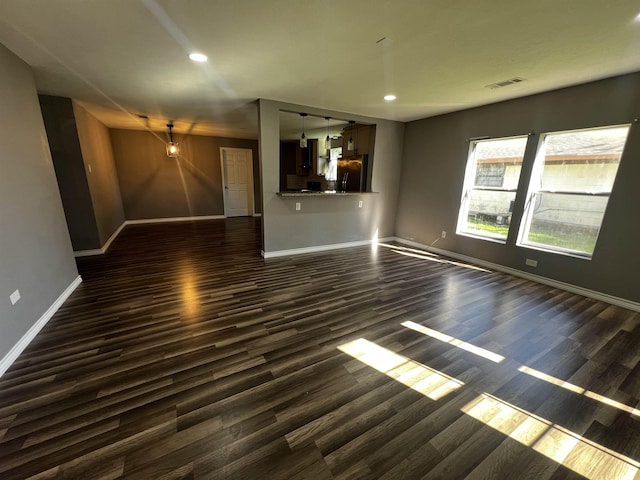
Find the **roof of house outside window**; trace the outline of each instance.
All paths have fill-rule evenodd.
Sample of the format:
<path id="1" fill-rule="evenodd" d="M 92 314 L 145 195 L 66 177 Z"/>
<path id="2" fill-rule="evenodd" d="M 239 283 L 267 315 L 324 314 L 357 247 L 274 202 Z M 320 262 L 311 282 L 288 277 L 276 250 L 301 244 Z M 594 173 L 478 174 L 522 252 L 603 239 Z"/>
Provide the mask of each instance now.
<path id="1" fill-rule="evenodd" d="M 608 162 L 619 158 L 623 150 L 628 132 L 628 127 L 615 127 L 617 128 L 590 130 L 547 135 L 546 157 L 559 157 L 554 160 L 576 160 L 593 161 L 600 160 Z M 504 163 L 521 163 L 523 151 L 521 142 L 509 141 L 517 139 L 497 139 L 477 142 L 482 145 L 482 151 L 476 159 L 481 163 L 493 163 L 497 162 Z"/>

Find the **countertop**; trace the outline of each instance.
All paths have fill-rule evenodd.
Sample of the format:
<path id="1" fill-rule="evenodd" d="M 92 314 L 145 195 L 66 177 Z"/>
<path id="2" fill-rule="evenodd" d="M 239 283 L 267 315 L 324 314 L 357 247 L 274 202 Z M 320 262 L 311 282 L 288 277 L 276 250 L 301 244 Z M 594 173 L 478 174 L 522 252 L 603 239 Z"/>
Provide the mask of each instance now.
<path id="1" fill-rule="evenodd" d="M 305 190 L 303 191 L 284 191 L 276 192 L 277 195 L 283 197 L 299 197 L 306 196 L 325 197 L 348 196 L 356 196 L 376 194 L 379 192 L 357 192 L 353 191 L 351 192 L 329 191 L 317 191 Z"/>

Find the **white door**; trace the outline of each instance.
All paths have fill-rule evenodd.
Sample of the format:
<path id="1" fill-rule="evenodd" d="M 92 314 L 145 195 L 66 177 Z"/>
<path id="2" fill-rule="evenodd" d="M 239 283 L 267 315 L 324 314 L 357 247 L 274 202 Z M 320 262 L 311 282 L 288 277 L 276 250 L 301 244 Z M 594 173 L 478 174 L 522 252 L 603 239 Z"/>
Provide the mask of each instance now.
<path id="1" fill-rule="evenodd" d="M 221 159 L 224 193 L 224 208 L 226 217 L 247 216 L 253 213 L 253 178 L 252 151 L 249 149 L 242 149 L 221 147 Z"/>

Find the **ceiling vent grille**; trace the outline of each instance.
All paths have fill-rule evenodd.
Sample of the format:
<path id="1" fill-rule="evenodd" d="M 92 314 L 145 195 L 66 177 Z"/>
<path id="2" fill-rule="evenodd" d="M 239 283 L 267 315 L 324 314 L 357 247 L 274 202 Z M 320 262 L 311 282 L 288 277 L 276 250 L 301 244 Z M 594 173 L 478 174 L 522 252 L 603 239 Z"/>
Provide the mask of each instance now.
<path id="1" fill-rule="evenodd" d="M 493 89 L 501 88 L 510 85 L 518 83 L 520 83 L 526 80 L 526 79 L 519 77 L 513 77 L 513 78 L 505 80 L 488 85 L 485 86 L 486 88 Z"/>

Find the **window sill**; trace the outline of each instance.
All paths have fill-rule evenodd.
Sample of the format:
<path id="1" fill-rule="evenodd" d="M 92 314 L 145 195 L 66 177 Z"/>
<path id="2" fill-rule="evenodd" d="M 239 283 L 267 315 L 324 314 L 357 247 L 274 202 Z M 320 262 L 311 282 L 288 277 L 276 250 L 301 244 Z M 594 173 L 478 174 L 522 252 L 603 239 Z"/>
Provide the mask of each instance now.
<path id="1" fill-rule="evenodd" d="M 459 231 L 455 233 L 458 235 L 467 237 L 475 239 L 488 241 L 494 243 L 502 244 L 502 245 L 506 244 L 506 238 L 483 235 L 473 233 L 471 232 Z"/>
<path id="2" fill-rule="evenodd" d="M 544 252 L 554 254 L 566 256 L 589 261 L 592 259 L 592 255 L 566 249 L 556 248 L 551 248 L 547 246 L 541 244 L 523 243 L 518 242 L 516 245 L 518 247 L 530 249 Z"/>

